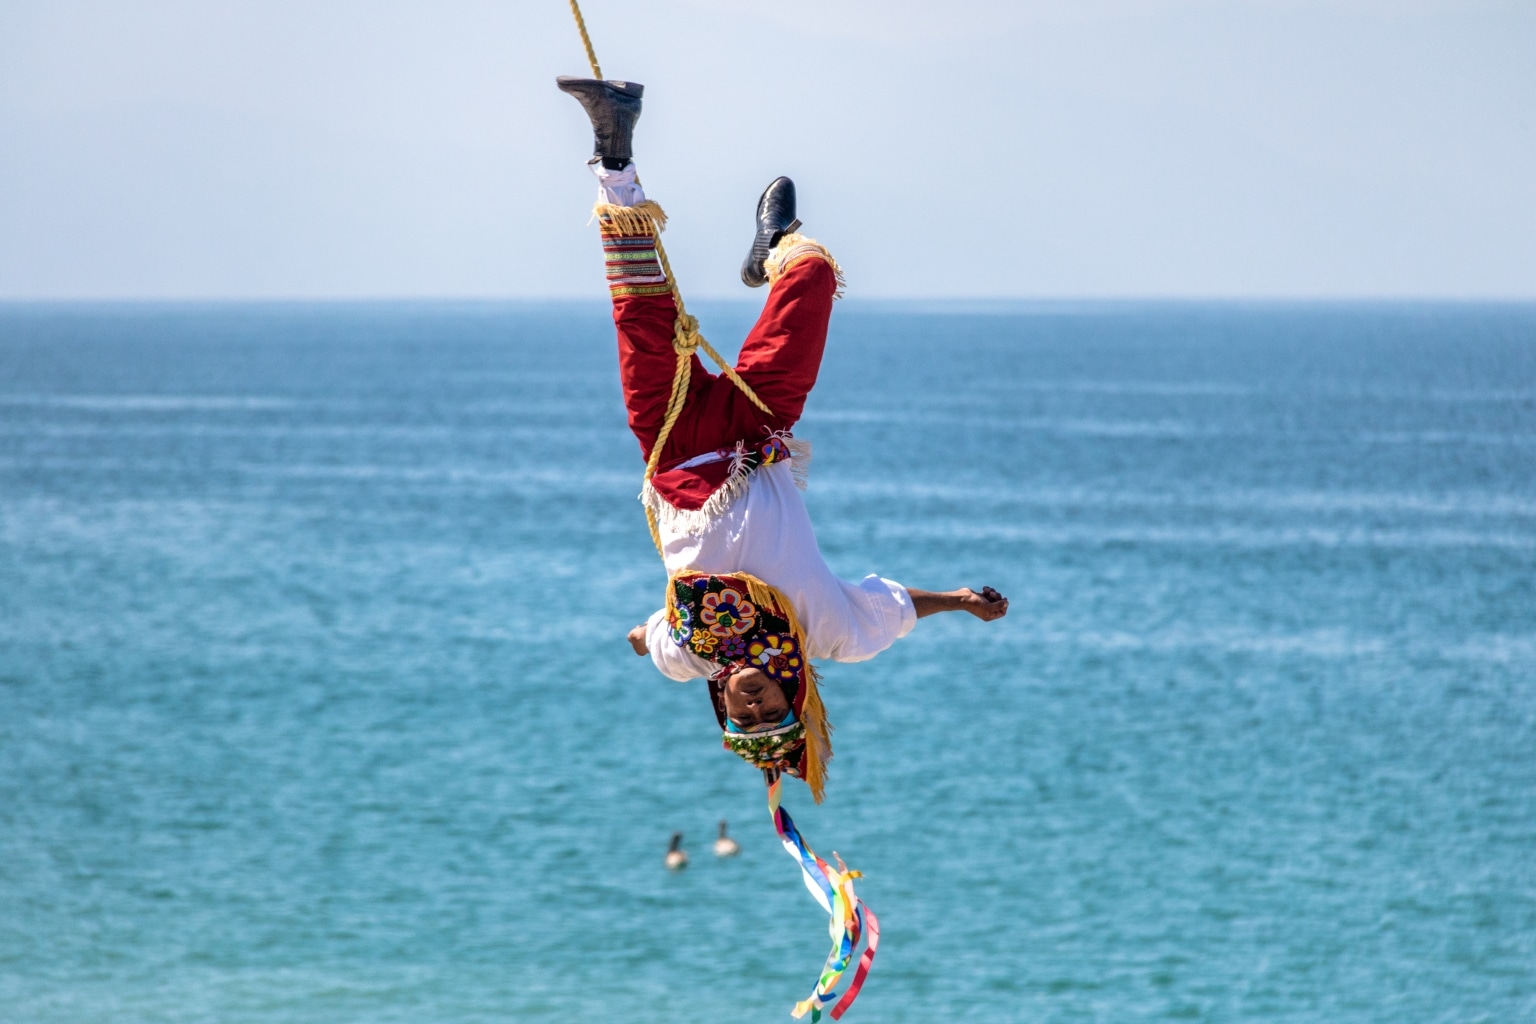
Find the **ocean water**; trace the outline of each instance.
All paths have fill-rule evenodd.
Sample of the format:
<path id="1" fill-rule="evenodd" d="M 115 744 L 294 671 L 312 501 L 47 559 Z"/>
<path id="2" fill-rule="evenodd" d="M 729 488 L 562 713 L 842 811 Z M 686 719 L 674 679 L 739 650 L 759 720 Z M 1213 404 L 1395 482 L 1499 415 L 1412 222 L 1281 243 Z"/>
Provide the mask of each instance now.
<path id="1" fill-rule="evenodd" d="M 623 420 L 604 305 L 0 306 L 0 1021 L 18 1022 L 780 1021 L 809 990 L 826 950 L 824 920 L 774 839 L 758 777 L 719 748 L 703 689 L 661 680 L 622 638 L 658 601 L 663 578 L 635 498 L 641 464 Z M 798 432 L 817 446 L 807 500 L 833 568 L 933 588 L 993 584 L 1013 598 L 1004 622 L 932 618 L 874 662 L 825 670 L 838 753 L 825 805 L 794 788 L 787 802 L 813 845 L 866 872 L 861 891 L 884 923 L 883 947 L 851 1021 L 1515 1022 L 1536 1016 L 1536 306 L 1136 304 L 860 307 L 839 309 L 821 382 Z M 729 348 L 752 318 L 749 306 L 703 307 L 706 331 Z M 724 817 L 745 852 L 717 862 L 708 843 Z M 661 869 L 673 829 L 694 857 L 684 873 Z"/>

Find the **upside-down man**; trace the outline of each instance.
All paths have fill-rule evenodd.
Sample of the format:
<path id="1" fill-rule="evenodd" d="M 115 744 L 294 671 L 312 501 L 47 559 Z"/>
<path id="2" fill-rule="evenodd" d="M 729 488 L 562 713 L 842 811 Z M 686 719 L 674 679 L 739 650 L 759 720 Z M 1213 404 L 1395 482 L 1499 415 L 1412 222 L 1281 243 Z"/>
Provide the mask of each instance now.
<path id="1" fill-rule="evenodd" d="M 819 802 L 831 745 L 810 659 L 858 662 L 871 658 L 911 631 L 917 619 L 941 611 L 966 611 L 987 622 L 1005 616 L 1009 601 L 991 588 L 928 592 L 870 575 L 854 584 L 832 574 L 821 555 L 797 482 L 810 449 L 790 435 L 817 377 L 841 272 L 825 248 L 799 233 L 793 182 L 783 176 L 770 183 L 757 204 L 756 233 L 741 273 L 747 286 L 771 285 L 763 312 L 742 346 L 735 369 L 772 413 L 761 410 L 728 377 L 709 374 L 694 355 L 689 390 L 642 497 L 655 519 L 669 582 L 666 606 L 629 633 L 630 645 L 671 679 L 706 679 L 726 747 L 763 770 L 771 782 L 782 772 L 804 779 Z M 618 338 L 619 362 L 629 424 L 648 460 L 665 421 L 677 362 L 673 341 L 677 308 L 656 251 L 657 207 L 646 203 L 632 163 L 632 132 L 641 110 L 642 85 L 626 82 L 560 78 L 559 87 L 580 101 L 591 119 L 597 145 L 590 165 L 600 182 L 598 211 Z"/>

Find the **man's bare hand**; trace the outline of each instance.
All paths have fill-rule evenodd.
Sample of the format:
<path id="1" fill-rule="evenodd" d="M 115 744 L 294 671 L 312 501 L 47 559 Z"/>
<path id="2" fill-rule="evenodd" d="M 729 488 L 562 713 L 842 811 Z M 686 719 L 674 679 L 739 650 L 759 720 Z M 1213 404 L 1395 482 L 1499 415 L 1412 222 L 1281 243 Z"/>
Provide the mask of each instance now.
<path id="1" fill-rule="evenodd" d="M 649 653 L 646 638 L 647 626 L 643 623 L 632 628 L 627 635 L 627 640 L 637 656 L 644 656 Z"/>
<path id="2" fill-rule="evenodd" d="M 1008 608 L 1008 599 L 991 587 L 984 587 L 981 592 L 966 588 L 945 592 L 930 592 L 908 587 L 918 619 L 941 612 L 964 610 L 984 621 L 993 621 L 1006 615 Z"/>
<path id="3" fill-rule="evenodd" d="M 961 608 L 983 621 L 992 621 L 1002 618 L 1007 614 L 1009 602 L 1007 598 L 990 586 L 984 586 L 980 593 L 968 588 L 962 588 Z"/>

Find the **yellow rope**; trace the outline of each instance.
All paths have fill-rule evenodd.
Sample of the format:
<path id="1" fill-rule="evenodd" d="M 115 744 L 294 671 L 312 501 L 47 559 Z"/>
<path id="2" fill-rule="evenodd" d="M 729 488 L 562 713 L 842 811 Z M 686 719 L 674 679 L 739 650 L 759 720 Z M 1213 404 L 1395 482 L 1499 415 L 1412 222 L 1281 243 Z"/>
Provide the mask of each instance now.
<path id="1" fill-rule="evenodd" d="M 772 416 L 772 411 L 702 335 L 696 318 L 687 312 L 660 237 L 660 225 L 653 222 L 653 238 L 660 263 L 667 279 L 677 313 L 674 322 L 673 345 L 677 358 L 666 415 L 650 453 L 643 479 L 649 481 L 656 473 L 664 447 L 685 405 L 691 378 L 692 357 L 697 348 L 702 348 L 749 400 L 767 415 Z M 655 512 L 647 504 L 646 509 L 648 526 L 658 553 L 665 556 Z"/>
<path id="2" fill-rule="evenodd" d="M 600 80 L 604 78 L 596 56 L 595 51 L 578 4 L 576 0 L 570 0 L 570 7 L 583 42 L 594 78 Z"/>
<path id="3" fill-rule="evenodd" d="M 660 237 L 663 221 L 648 215 L 660 264 L 667 279 L 676 310 L 673 344 L 677 360 L 666 416 L 651 451 L 643 479 L 649 481 L 656 473 L 662 452 L 683 409 L 690 384 L 692 357 L 696 349 L 702 348 L 732 382 L 755 406 L 771 417 L 772 411 L 700 333 L 697 319 L 687 312 Z M 577 0 L 570 0 L 570 7 L 583 42 L 594 78 L 601 80 L 603 76 Z M 655 513 L 647 506 L 647 519 L 652 538 L 659 554 L 664 554 Z"/>

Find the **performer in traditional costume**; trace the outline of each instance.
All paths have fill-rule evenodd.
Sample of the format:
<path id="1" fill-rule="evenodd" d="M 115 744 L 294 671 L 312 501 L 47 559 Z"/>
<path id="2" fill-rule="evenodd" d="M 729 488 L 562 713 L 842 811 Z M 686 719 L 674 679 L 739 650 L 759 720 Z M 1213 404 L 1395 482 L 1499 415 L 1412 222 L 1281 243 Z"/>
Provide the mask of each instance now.
<path id="1" fill-rule="evenodd" d="M 664 432 L 656 470 L 642 490 L 669 577 L 665 606 L 628 634 L 633 649 L 674 680 L 706 679 L 725 747 L 764 771 L 780 835 L 806 868 L 808 880 L 826 890 L 825 907 L 848 924 L 833 960 L 845 967 L 858 940 L 865 910 L 852 894 L 851 874 L 811 855 L 778 805 L 779 774 L 802 778 L 820 802 L 832 743 L 811 660 L 862 661 L 873 657 L 910 631 L 919 617 L 959 609 L 990 622 L 1007 614 L 1008 600 L 992 588 L 928 592 L 870 575 L 855 584 L 835 577 L 822 558 L 801 494 L 810 447 L 790 434 L 817 379 L 834 299 L 841 293 L 841 270 L 823 245 L 799 233 L 794 184 L 783 176 L 770 183 L 757 204 L 756 233 L 740 275 L 747 286 L 771 285 L 763 312 L 744 342 L 734 369 L 765 410 L 730 375 L 710 375 L 692 355 L 681 409 L 665 432 L 679 360 L 674 344 L 679 313 L 655 239 L 665 217 L 643 194 L 632 158 L 632 137 L 644 87 L 629 82 L 560 78 L 559 87 L 582 102 L 592 120 L 597 149 L 589 165 L 599 180 L 598 218 L 618 335 L 619 363 L 629 424 L 647 460 Z M 818 1016 L 842 967 L 837 967 L 798 1010 Z M 852 1001 L 868 962 L 832 1016 Z"/>

